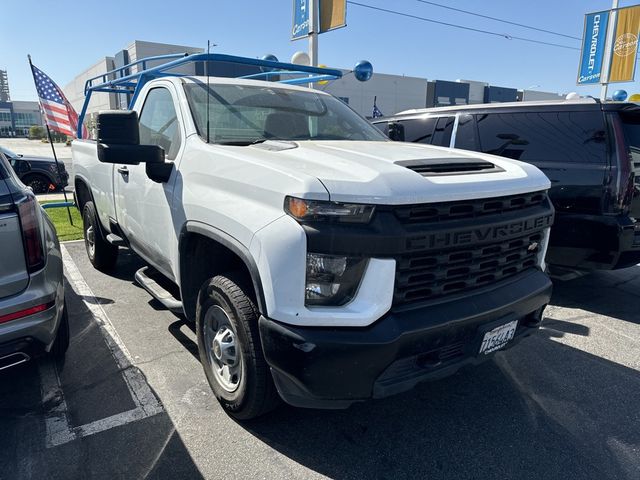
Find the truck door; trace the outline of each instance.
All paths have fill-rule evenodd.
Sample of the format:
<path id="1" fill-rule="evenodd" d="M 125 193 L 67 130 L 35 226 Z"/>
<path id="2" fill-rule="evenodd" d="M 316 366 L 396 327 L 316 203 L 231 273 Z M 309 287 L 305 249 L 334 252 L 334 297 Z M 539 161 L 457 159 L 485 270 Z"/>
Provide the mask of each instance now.
<path id="1" fill-rule="evenodd" d="M 117 218 L 118 223 L 134 250 L 152 265 L 173 280 L 175 271 L 172 259 L 176 258 L 178 235 L 173 219 L 173 193 L 177 172 L 174 166 L 169 182 L 157 183 L 149 179 L 146 173 L 145 164 L 135 165 L 116 165 L 114 184 Z M 159 145 L 164 149 L 166 161 L 177 164 L 182 153 L 184 133 L 172 84 L 149 89 L 139 116 L 140 144 Z"/>

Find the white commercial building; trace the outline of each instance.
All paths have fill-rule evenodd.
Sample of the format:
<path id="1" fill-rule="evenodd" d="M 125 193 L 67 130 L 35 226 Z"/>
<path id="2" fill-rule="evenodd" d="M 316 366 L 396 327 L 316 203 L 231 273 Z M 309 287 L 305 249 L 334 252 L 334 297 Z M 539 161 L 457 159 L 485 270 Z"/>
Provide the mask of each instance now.
<path id="1" fill-rule="evenodd" d="M 84 89 L 87 80 L 115 69 L 144 58 L 155 56 L 180 53 L 202 53 L 204 49 L 185 46 L 165 44 L 136 40 L 113 56 L 108 56 L 103 58 L 76 77 L 63 88 L 65 95 L 78 113 L 82 108 L 84 101 Z M 100 93 L 92 96 L 87 112 L 90 115 L 102 110 L 126 108 L 126 95 Z M 165 63 L 165 61 L 150 62 L 147 67 Z M 129 73 L 135 73 L 137 67 L 133 67 Z M 190 71 L 186 73 L 194 73 Z"/>
<path id="2" fill-rule="evenodd" d="M 557 93 L 540 91 L 536 90 L 522 90 L 522 101 L 539 101 L 556 100 L 560 100 L 565 99 L 563 95 Z"/>
<path id="3" fill-rule="evenodd" d="M 470 80 L 461 79 L 457 79 L 456 82 L 461 83 L 465 83 L 469 84 L 469 93 L 468 104 L 480 104 L 484 103 L 485 91 L 485 87 L 489 87 L 489 83 L 485 82 Z"/>
<path id="4" fill-rule="evenodd" d="M 38 102 L 32 101 L 25 101 L 11 100 L 7 71 L 0 70 L 0 137 L 28 137 L 31 126 L 43 126 L 43 121 Z"/>
<path id="5" fill-rule="evenodd" d="M 371 117 L 373 112 L 374 99 L 379 110 L 385 115 L 390 115 L 400 111 L 412 108 L 426 107 L 427 79 L 421 78 L 375 73 L 369 81 L 365 82 L 358 81 L 353 74 L 348 71 L 343 71 L 344 76 L 340 79 L 331 82 L 325 86 L 318 86 L 317 88 L 325 91 L 343 100 L 359 113 L 364 116 Z"/>
<path id="6" fill-rule="evenodd" d="M 84 90 L 85 84 L 88 79 L 104 73 L 114 69 L 114 57 L 105 57 L 77 76 L 68 84 L 62 89 L 65 95 L 76 111 L 80 112 L 84 102 Z M 116 109 L 116 94 L 102 94 L 92 96 L 89 107 L 89 111 L 94 112 L 101 110 Z"/>

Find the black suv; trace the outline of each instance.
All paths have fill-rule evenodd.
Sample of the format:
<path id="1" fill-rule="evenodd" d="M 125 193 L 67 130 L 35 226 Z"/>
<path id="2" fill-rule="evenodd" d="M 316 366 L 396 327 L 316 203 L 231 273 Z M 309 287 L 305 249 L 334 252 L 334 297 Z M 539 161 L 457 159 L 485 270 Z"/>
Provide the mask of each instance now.
<path id="1" fill-rule="evenodd" d="M 55 161 L 52 157 L 29 156 L 25 156 L 15 153 L 4 147 L 0 146 L 0 153 L 5 155 L 9 161 L 13 169 L 24 184 L 32 188 L 33 192 L 37 194 L 45 193 L 56 190 L 60 190 L 67 186 L 69 175 L 62 160 L 56 165 Z"/>
<path id="2" fill-rule="evenodd" d="M 576 270 L 613 269 L 628 267 L 640 263 L 640 106 L 632 103 L 602 103 L 591 98 L 570 101 L 534 102 L 470 105 L 406 111 L 392 116 L 372 121 L 393 140 L 424 143 L 489 153 L 533 164 L 542 170 L 552 182 L 550 196 L 556 209 L 556 219 L 552 228 L 547 260 L 550 265 Z"/>

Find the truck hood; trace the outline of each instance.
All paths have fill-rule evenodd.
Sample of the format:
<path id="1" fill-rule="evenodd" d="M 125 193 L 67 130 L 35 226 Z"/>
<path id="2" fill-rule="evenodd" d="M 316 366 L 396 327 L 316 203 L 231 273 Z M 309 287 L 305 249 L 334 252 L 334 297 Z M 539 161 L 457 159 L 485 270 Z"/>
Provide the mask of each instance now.
<path id="1" fill-rule="evenodd" d="M 39 156 L 31 155 L 23 155 L 19 157 L 18 158 L 18 159 L 25 160 L 31 162 L 53 163 L 55 163 L 55 159 L 52 157 Z M 59 159 L 59 162 L 62 163 L 62 159 Z"/>
<path id="2" fill-rule="evenodd" d="M 273 167 L 291 174 L 304 174 L 315 177 L 326 187 L 331 201 L 389 204 L 403 204 L 461 200 L 471 198 L 484 198 L 509 195 L 548 189 L 551 183 L 542 172 L 532 165 L 495 156 L 462 150 L 399 142 L 335 141 L 311 141 L 291 142 L 270 141 L 243 148 L 253 161 L 267 162 Z M 434 161 L 443 164 L 452 159 L 465 160 L 484 160 L 500 168 L 484 172 L 463 172 L 425 176 L 397 163 L 414 160 Z"/>

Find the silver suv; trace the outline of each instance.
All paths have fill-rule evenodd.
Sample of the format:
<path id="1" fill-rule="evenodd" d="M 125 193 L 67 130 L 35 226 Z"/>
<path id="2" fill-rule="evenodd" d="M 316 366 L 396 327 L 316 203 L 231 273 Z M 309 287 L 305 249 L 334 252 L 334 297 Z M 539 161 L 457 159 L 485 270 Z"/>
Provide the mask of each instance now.
<path id="1" fill-rule="evenodd" d="M 38 203 L 32 191 L 19 181 L 5 156 L 0 153 L 0 370 L 23 363 L 40 353 L 48 352 L 58 358 L 63 358 L 69 344 L 69 327 L 64 302 L 63 265 L 60 247 L 54 227 Z"/>

